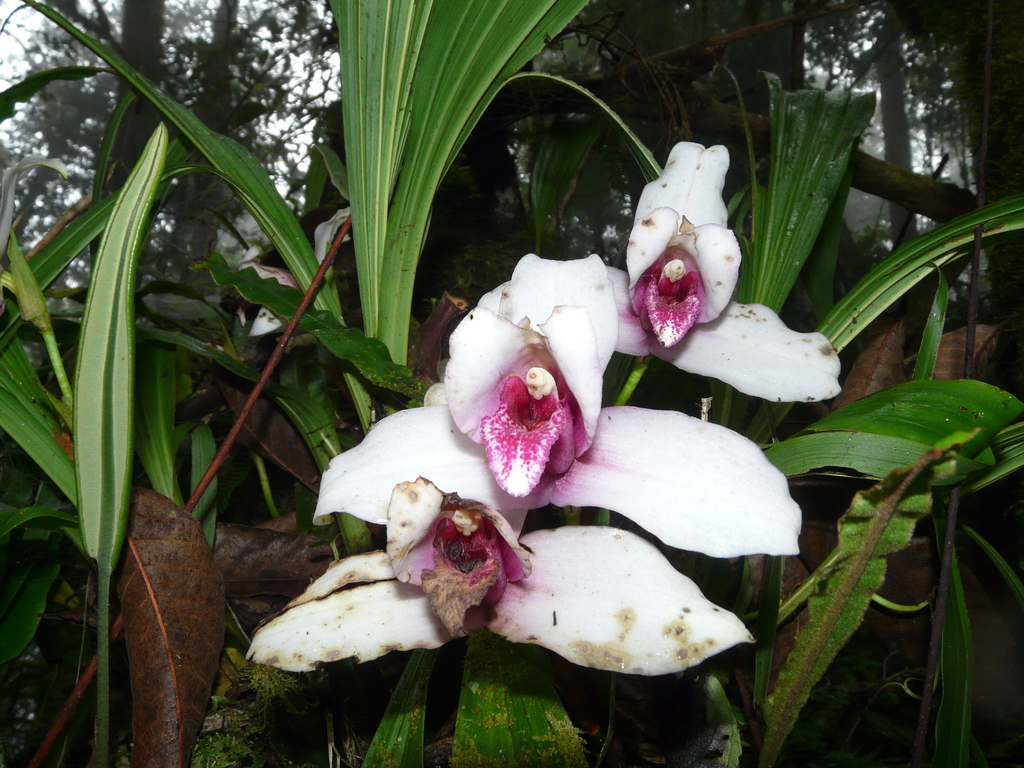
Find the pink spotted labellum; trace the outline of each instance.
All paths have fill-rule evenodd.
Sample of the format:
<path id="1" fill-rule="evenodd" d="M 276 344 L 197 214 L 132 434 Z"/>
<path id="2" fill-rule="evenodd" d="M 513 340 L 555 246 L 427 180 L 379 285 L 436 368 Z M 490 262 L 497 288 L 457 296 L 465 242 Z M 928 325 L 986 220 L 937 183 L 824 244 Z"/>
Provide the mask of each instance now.
<path id="1" fill-rule="evenodd" d="M 353 556 L 337 562 L 302 595 L 256 631 L 249 653 L 251 660 L 295 671 L 310 670 L 323 662 L 350 657 L 364 662 L 391 651 L 436 647 L 454 638 L 485 627 L 513 641 L 540 644 L 576 663 L 595 668 L 650 675 L 676 672 L 751 638 L 739 618 L 707 601 L 694 584 L 673 568 L 655 547 L 629 532 L 607 527 L 574 526 L 532 532 L 517 540 L 517 527 L 485 505 L 440 492 L 431 482 L 421 479 L 396 485 L 387 512 L 388 538 L 386 551 Z"/>
<path id="2" fill-rule="evenodd" d="M 527 255 L 519 264 L 511 281 L 485 297 L 452 334 L 445 384 L 446 404 L 410 409 L 384 418 L 359 445 L 334 458 L 323 477 L 314 522 L 325 522 L 333 512 L 348 512 L 364 520 L 385 524 L 392 489 L 399 483 L 420 476 L 498 510 L 521 523 L 523 511 L 548 504 L 605 507 L 623 514 L 670 545 L 723 558 L 753 553 L 796 554 L 801 512 L 789 495 L 786 480 L 755 444 L 731 430 L 675 412 L 625 407 L 600 408 L 602 376 L 617 340 L 618 321 L 614 288 L 600 257 L 558 263 Z"/>
<path id="3" fill-rule="evenodd" d="M 730 300 L 739 276 L 741 252 L 734 234 L 726 228 L 727 212 L 721 194 L 729 164 L 728 150 L 723 146 L 708 147 L 684 141 L 674 147 L 662 175 L 646 186 L 639 201 L 627 251 L 627 273 L 609 270 L 616 290 L 621 322 L 617 350 L 631 355 L 653 354 L 684 370 L 718 378 L 745 393 L 774 401 L 821 400 L 838 395 L 839 356 L 823 334 L 790 331 L 772 310 L 760 304 L 741 304 Z"/>

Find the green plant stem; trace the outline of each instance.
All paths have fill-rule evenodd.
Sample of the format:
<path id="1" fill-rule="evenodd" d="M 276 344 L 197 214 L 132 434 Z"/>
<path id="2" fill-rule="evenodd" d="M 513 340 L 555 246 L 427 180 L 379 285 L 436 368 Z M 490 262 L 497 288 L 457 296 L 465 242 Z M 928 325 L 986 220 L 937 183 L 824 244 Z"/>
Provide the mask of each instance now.
<path id="1" fill-rule="evenodd" d="M 109 652 L 110 647 L 108 629 L 110 623 L 109 604 L 111 566 L 101 560 L 98 564 L 97 635 L 97 705 L 95 727 L 95 746 L 90 764 L 104 767 L 110 765 L 109 755 L 110 733 L 110 675 Z"/>
<path id="2" fill-rule="evenodd" d="M 622 389 L 614 402 L 614 406 L 623 406 L 627 404 L 632 396 L 638 384 L 649 366 L 649 357 L 638 357 L 635 360 L 629 375 Z"/>
<path id="3" fill-rule="evenodd" d="M 249 452 L 256 467 L 264 499 L 272 518 L 276 518 L 280 517 L 280 513 L 275 504 L 271 490 L 268 475 L 263 457 L 254 451 Z"/>
<path id="4" fill-rule="evenodd" d="M 841 559 L 839 550 L 837 547 L 829 556 L 780 606 L 777 621 L 777 626 L 781 626 L 792 614 L 796 612 L 803 603 L 817 591 L 820 582 L 838 563 Z"/>
<path id="5" fill-rule="evenodd" d="M 887 599 L 882 597 L 876 593 L 871 597 L 872 601 L 892 611 L 904 613 L 911 613 L 919 611 L 928 606 L 930 601 L 927 600 L 915 605 L 906 605 L 895 603 Z"/>
<path id="6" fill-rule="evenodd" d="M 62 401 L 69 408 L 73 408 L 73 390 L 68 378 L 52 327 L 40 329 L 51 363 L 52 368 L 58 382 L 62 395 Z"/>

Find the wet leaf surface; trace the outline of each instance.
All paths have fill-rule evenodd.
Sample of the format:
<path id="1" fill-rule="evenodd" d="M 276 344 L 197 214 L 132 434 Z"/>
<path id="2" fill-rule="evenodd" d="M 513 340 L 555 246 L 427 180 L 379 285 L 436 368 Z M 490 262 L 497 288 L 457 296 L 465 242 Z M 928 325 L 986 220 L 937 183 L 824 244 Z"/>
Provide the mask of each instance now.
<path id="1" fill-rule="evenodd" d="M 123 612 L 130 667 L 133 704 L 133 735 L 132 768 L 161 768 L 188 764 L 217 670 L 224 632 L 224 587 L 199 522 L 164 497 L 150 490 L 134 489 L 125 548 L 124 567 L 117 586 Z"/>

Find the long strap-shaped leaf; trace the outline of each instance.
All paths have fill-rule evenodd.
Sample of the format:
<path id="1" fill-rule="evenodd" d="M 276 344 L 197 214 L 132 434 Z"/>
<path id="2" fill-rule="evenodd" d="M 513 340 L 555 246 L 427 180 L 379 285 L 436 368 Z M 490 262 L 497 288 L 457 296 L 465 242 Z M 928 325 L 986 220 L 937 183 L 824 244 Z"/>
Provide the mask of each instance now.
<path id="1" fill-rule="evenodd" d="M 416 266 L 428 223 L 431 202 L 441 178 L 493 96 L 510 77 L 543 48 L 547 36 L 558 33 L 585 3 L 580 0 L 528 0 L 521 2 L 486 0 L 429 3 L 410 0 L 374 3 L 363 0 L 331 0 L 339 23 L 345 103 L 346 153 L 353 206 L 355 244 L 366 333 L 384 341 L 397 363 L 406 359 L 410 305 Z"/>
<path id="2" fill-rule="evenodd" d="M 98 562 L 98 651 L 96 765 L 106 765 L 109 736 L 109 644 L 108 637 L 110 576 L 121 549 L 126 529 L 133 453 L 134 301 L 135 269 L 164 166 L 168 140 L 167 129 L 161 124 L 152 136 L 117 201 L 94 264 L 83 318 L 75 380 L 74 403 L 75 466 L 81 528 L 87 552 Z"/>
<path id="3" fill-rule="evenodd" d="M 772 143 L 770 180 L 767 193 L 759 198 L 755 213 L 753 241 L 745 259 L 739 292 L 743 301 L 762 303 L 778 311 L 789 294 L 816 240 L 831 202 L 845 173 L 854 144 L 867 125 L 874 110 L 874 97 L 810 90 L 786 93 L 775 75 L 767 75 L 771 98 Z"/>
<path id="4" fill-rule="evenodd" d="M 191 112 L 165 95 L 116 53 L 84 33 L 52 7 L 30 0 L 28 4 L 63 28 L 105 61 L 140 93 L 152 102 L 235 188 L 243 203 L 280 253 L 300 284 L 307 287 L 319 265 L 314 254 L 293 213 L 271 182 L 267 172 L 247 150 L 236 142 L 208 128 Z M 329 311 L 336 317 L 341 318 L 340 304 L 335 291 L 319 291 L 314 306 Z"/>

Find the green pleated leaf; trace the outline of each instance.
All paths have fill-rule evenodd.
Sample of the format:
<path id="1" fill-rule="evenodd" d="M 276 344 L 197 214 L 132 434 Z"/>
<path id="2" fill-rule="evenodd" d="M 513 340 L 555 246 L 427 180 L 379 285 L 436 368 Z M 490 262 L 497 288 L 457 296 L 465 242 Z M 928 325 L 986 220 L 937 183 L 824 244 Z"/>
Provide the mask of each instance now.
<path id="1" fill-rule="evenodd" d="M 511 643 L 487 631 L 479 631 L 469 637 L 451 764 L 453 768 L 475 768 L 515 766 L 519 768 L 583 768 L 587 763 L 579 733 L 567 715 L 553 684 L 551 667 L 541 650 L 535 646 Z"/>
<path id="2" fill-rule="evenodd" d="M 938 275 L 939 279 L 937 290 L 930 309 L 925 329 L 922 338 L 913 377 L 914 380 L 929 380 L 933 373 L 944 327 L 948 298 L 948 285 L 944 274 L 939 270 Z"/>
<path id="3" fill-rule="evenodd" d="M 931 764 L 933 768 L 967 768 L 971 739 L 971 705 L 973 682 L 973 648 L 970 624 L 961 576 L 954 550 L 952 557 L 946 617 L 943 627 L 940 661 L 941 683 L 941 700 L 935 723 L 935 753 Z M 945 521 L 936 519 L 936 540 L 944 540 Z"/>
<path id="4" fill-rule="evenodd" d="M 832 566 L 815 571 L 808 579 L 818 582 L 820 588 L 808 601 L 808 621 L 798 635 L 795 647 L 787 659 L 770 700 L 768 724 L 759 765 L 768 768 L 774 764 L 813 687 L 862 621 L 872 596 L 881 586 L 885 577 L 887 555 L 904 548 L 909 542 L 917 521 L 931 510 L 931 487 L 934 480 L 953 472 L 952 452 L 933 448 L 908 468 L 893 471 L 874 488 L 857 493 L 849 510 L 839 521 L 839 544 L 836 552 L 825 561 Z"/>
<path id="5" fill-rule="evenodd" d="M 176 383 L 175 378 L 176 350 L 170 345 L 143 341 L 138 344 L 137 351 L 135 448 L 154 490 L 172 500 L 180 507 L 183 503 L 175 474 L 174 460 L 177 450 L 177 441 L 173 440 Z"/>
<path id="6" fill-rule="evenodd" d="M 542 239 L 547 230 L 549 218 L 556 215 L 574 189 L 576 179 L 601 131 L 601 124 L 592 118 L 571 118 L 556 118 L 544 134 L 535 159 L 531 179 L 530 193 L 536 253 L 540 254 Z"/>
<path id="7" fill-rule="evenodd" d="M 762 303 L 778 311 L 788 296 L 821 231 L 823 222 L 847 170 L 851 152 L 874 112 L 874 96 L 812 90 L 786 92 L 775 75 L 765 74 L 771 96 L 772 150 L 768 190 L 757 197 L 751 246 L 745 256 L 737 300 Z"/>
<path id="8" fill-rule="evenodd" d="M 166 330 L 150 327 L 143 329 L 139 329 L 139 336 L 179 345 L 190 351 L 207 358 L 219 364 L 227 370 L 248 380 L 256 382 L 259 378 L 260 372 L 213 345 L 182 332 Z"/>
<path id="9" fill-rule="evenodd" d="M 837 191 L 830 203 L 814 245 L 803 267 L 802 276 L 804 285 L 818 322 L 822 322 L 834 305 L 834 279 L 847 201 L 853 177 L 854 161 L 852 155 Z M 743 221 L 742 217 L 735 221 Z"/>
<path id="10" fill-rule="evenodd" d="M 427 687 L 437 654 L 437 650 L 418 650 L 413 652 L 392 695 L 380 725 L 375 734 L 362 764 L 363 768 L 422 768 L 424 760 L 423 750 L 425 707 Z"/>
<path id="11" fill-rule="evenodd" d="M 23 80 L 0 93 L 0 123 L 14 115 L 16 104 L 28 101 L 43 88 L 50 83 L 59 80 L 68 81 L 85 79 L 99 73 L 109 71 L 104 68 L 80 66 L 69 66 L 46 70 L 30 75 Z"/>
<path id="12" fill-rule="evenodd" d="M 233 188 L 242 202 L 280 253 L 301 286 L 308 286 L 318 267 L 316 258 L 294 214 L 273 185 L 265 168 L 240 144 L 209 129 L 187 109 L 170 99 L 115 52 L 87 35 L 54 9 L 34 0 L 27 3 L 64 29 L 108 64 L 137 91 L 152 102 L 182 133 Z M 340 318 L 341 311 L 336 291 L 319 291 L 315 301 L 316 306 Z"/>
<path id="13" fill-rule="evenodd" d="M 960 525 L 959 529 L 965 532 L 984 551 L 998 571 L 1016 600 L 1020 609 L 1024 612 L 1024 585 L 1018 575 L 997 550 L 974 529 L 966 525 Z"/>
<path id="14" fill-rule="evenodd" d="M 584 4 L 583 0 L 528 0 L 514 3 L 477 0 L 432 3 L 424 0 L 395 0 L 389 3 L 331 0 L 337 21 L 342 62 L 346 158 L 353 209 L 353 228 L 366 334 L 383 340 L 397 363 L 406 360 L 412 287 L 434 195 L 442 177 L 482 113 L 502 85 L 543 48 L 547 38 L 559 32 Z"/>
<path id="15" fill-rule="evenodd" d="M 29 507 L 21 509 L 0 510 L 0 538 L 26 523 L 32 522 L 34 527 L 43 527 L 56 530 L 71 526 L 78 526 L 78 518 L 68 513 L 43 507 Z"/>
<path id="16" fill-rule="evenodd" d="M 137 93 L 131 89 L 122 94 L 111 114 L 107 124 L 99 150 L 96 156 L 93 174 L 93 186 L 92 191 L 94 204 L 101 200 L 104 186 L 108 179 L 109 164 L 110 158 L 122 120 L 137 97 Z"/>
<path id="17" fill-rule="evenodd" d="M 992 203 L 983 208 L 955 219 L 927 234 L 918 237 L 899 247 L 894 253 L 871 270 L 848 294 L 838 301 L 818 330 L 827 336 L 840 351 L 867 326 L 915 285 L 941 267 L 972 251 L 975 227 L 983 226 L 983 247 L 990 247 L 1011 238 L 1024 227 L 1024 193 Z"/>
<path id="18" fill-rule="evenodd" d="M 785 561 L 785 556 L 767 556 L 759 601 L 755 646 L 755 673 L 754 696 L 755 704 L 761 704 L 767 696 L 772 664 L 773 653 L 782 591 L 782 584 Z"/>

